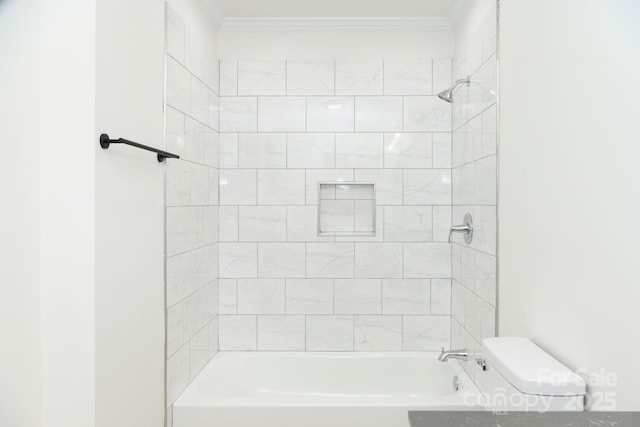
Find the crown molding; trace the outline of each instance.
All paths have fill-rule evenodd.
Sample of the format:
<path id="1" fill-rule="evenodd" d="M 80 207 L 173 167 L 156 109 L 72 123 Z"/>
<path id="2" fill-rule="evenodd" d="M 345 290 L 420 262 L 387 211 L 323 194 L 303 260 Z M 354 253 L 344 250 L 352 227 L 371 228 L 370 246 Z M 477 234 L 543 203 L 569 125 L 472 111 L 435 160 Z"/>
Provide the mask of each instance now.
<path id="1" fill-rule="evenodd" d="M 220 25 L 220 31 L 232 32 L 245 31 L 271 32 L 276 31 L 312 31 L 316 32 L 343 31 L 361 32 L 372 31 L 389 31 L 424 32 L 431 31 L 435 32 L 452 31 L 452 26 L 446 18 L 434 17 L 415 18 L 411 17 L 383 18 L 358 17 L 350 18 L 308 18 L 304 17 L 282 18 L 236 18 L 226 17 Z"/>
<path id="2" fill-rule="evenodd" d="M 364 32 L 369 31 L 444 32 L 453 30 L 449 19 L 442 17 L 355 17 L 351 18 L 343 17 L 296 17 L 270 18 L 226 17 L 218 0 L 197 0 L 199 5 L 216 28 L 222 31 L 235 32 L 246 31 L 257 32 L 294 31 L 313 31 L 320 32 L 341 31 Z M 465 2 L 469 0 L 455 0 Z"/>

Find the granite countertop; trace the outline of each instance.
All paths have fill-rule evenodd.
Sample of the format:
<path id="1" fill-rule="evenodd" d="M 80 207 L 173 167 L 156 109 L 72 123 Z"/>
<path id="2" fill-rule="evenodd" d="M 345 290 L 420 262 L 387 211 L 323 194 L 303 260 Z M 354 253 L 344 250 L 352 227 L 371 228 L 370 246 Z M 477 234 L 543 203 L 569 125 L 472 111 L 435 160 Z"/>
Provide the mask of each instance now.
<path id="1" fill-rule="evenodd" d="M 488 411 L 409 411 L 410 427 L 456 427 L 460 426 L 481 427 L 571 427 L 596 426 L 619 427 L 640 427 L 640 412 L 549 412 L 545 413 L 531 412 L 514 412 L 496 413 Z"/>

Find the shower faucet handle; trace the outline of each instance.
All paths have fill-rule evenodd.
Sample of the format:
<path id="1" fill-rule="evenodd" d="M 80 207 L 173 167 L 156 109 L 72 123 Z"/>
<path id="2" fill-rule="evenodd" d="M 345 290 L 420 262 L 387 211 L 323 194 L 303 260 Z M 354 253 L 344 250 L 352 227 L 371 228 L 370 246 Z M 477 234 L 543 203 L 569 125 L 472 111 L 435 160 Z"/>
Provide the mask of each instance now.
<path id="1" fill-rule="evenodd" d="M 467 244 L 471 243 L 473 236 L 473 221 L 471 215 L 467 213 L 464 218 L 464 223 L 460 225 L 454 225 L 450 227 L 449 237 L 448 239 L 449 243 L 452 243 L 452 236 L 454 232 L 464 233 L 464 239 Z"/>

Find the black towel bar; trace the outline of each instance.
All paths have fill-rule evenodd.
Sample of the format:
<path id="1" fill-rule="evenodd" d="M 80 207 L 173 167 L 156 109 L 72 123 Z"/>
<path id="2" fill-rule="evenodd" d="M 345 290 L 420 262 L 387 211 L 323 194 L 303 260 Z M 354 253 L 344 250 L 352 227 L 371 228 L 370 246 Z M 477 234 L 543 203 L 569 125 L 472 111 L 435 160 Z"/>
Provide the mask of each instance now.
<path id="1" fill-rule="evenodd" d="M 152 152 L 157 153 L 157 158 L 158 162 L 163 162 L 165 158 L 173 158 L 177 159 L 181 158 L 178 155 L 161 150 L 141 144 L 128 140 L 122 138 L 116 139 L 110 139 L 108 134 L 101 134 L 100 139 L 100 146 L 104 149 L 108 149 L 111 144 L 124 144 L 128 145 Z"/>

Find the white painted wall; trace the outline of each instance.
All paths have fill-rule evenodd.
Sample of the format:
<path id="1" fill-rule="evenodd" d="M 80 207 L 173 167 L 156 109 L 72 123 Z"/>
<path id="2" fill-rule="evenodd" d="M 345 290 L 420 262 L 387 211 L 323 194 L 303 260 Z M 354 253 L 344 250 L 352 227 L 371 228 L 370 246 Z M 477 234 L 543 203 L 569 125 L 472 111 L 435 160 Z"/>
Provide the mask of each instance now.
<path id="1" fill-rule="evenodd" d="M 96 128 L 91 140 L 86 142 L 95 149 L 96 319 L 96 427 L 160 427 L 164 419 L 164 180 L 165 163 L 158 163 L 154 154 L 125 146 L 113 146 L 107 151 L 101 149 L 97 143 L 99 133 L 106 132 L 115 138 L 122 137 L 160 148 L 164 147 L 163 115 L 164 61 L 164 2 L 160 0 L 97 0 L 96 30 Z"/>
<path id="2" fill-rule="evenodd" d="M 454 32 L 220 32 L 219 53 L 221 59 L 313 59 L 324 58 L 347 59 L 370 59 L 451 58 L 454 52 Z"/>
<path id="3" fill-rule="evenodd" d="M 93 315 L 93 247 L 93 149 L 85 142 L 93 137 L 94 125 L 93 108 L 94 8 L 90 2 L 69 0 L 61 2 L 4 2 L 0 8 L 2 56 L 5 60 L 1 69 L 3 151 L 2 164 L 2 249 L 3 263 L 1 284 L 3 349 L 2 354 L 2 408 L 0 412 L 0 424 L 15 426 L 87 426 L 93 424 Z"/>
<path id="4" fill-rule="evenodd" d="M 0 114 L 2 139 L 0 246 L 4 266 L 0 269 L 1 337 L 0 425 L 86 427 L 95 426 L 163 426 L 164 404 L 163 168 L 151 154 L 117 146 L 106 152 L 97 147 L 98 133 L 104 131 L 162 146 L 164 3 L 160 0 L 139 2 L 111 1 L 96 1 L 75 0 L 27 2 L 8 0 L 0 4 L 0 53 L 4 59 L 0 71 Z"/>
<path id="5" fill-rule="evenodd" d="M 0 165 L 0 256 L 2 260 L 0 270 L 0 335 L 2 339 L 0 354 L 0 425 L 18 427 L 37 426 L 41 418 L 41 327 L 39 267 L 39 204 L 39 144 L 40 120 L 36 110 L 40 96 L 40 2 L 0 1 L 0 56 L 2 60 L 0 68 L 0 127 L 2 131 Z"/>
<path id="6" fill-rule="evenodd" d="M 526 335 L 570 367 L 616 373 L 619 379 L 617 388 L 593 387 L 594 392 L 616 391 L 617 410 L 640 410 L 637 388 L 640 371 L 636 355 L 640 349 L 637 314 L 640 291 L 639 249 L 633 226 L 640 215 L 640 166 L 640 142 L 637 129 L 640 93 L 640 28 L 637 24 L 640 6 L 636 0 L 614 0 L 606 2 L 594 0 L 502 0 L 501 5 L 501 34 L 500 93 L 501 125 L 499 212 L 500 222 L 500 335 Z M 612 409 L 604 403 L 597 409 Z"/>
<path id="7" fill-rule="evenodd" d="M 95 126 L 95 3 L 81 0 L 42 0 L 42 36 L 41 101 L 39 111 L 34 108 L 34 115 L 39 113 L 41 122 L 40 159 L 40 217 L 41 237 L 40 248 L 41 264 L 42 354 L 43 426 L 91 426 L 94 420 L 95 377 L 94 347 L 94 285 L 95 275 L 94 252 L 95 245 L 94 228 L 95 165 L 92 146 Z"/>

